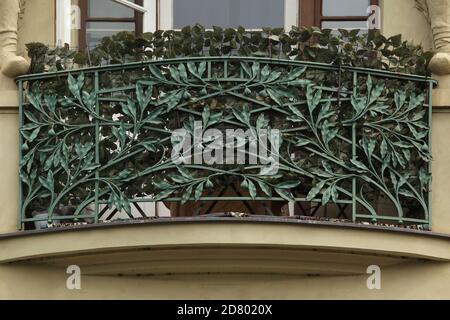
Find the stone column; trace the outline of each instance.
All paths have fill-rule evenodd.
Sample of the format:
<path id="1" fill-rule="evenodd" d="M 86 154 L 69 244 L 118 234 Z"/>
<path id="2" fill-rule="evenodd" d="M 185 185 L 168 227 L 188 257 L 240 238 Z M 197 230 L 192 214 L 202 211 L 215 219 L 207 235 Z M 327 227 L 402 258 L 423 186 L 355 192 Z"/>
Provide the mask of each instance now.
<path id="1" fill-rule="evenodd" d="M 428 7 L 428 11 L 432 30 L 435 49 L 437 52 L 430 63 L 429 68 L 432 73 L 439 75 L 445 75 L 450 74 L 450 1 L 446 0 L 426 0 L 426 4 Z"/>
<path id="2" fill-rule="evenodd" d="M 18 106 L 18 93 L 14 78 L 20 75 L 27 73 L 29 69 L 29 64 L 26 59 L 17 55 L 17 48 L 19 8 L 19 0 L 0 0 L 0 175 L 1 179 L 0 184 L 0 234 L 13 232 L 17 231 L 19 210 L 18 205 L 19 179 L 18 175 L 19 169 L 19 160 L 18 153 L 19 147 Z"/>
<path id="3" fill-rule="evenodd" d="M 0 64 L 1 71 L 6 77 L 13 78 L 26 73 L 29 68 L 29 64 L 25 58 L 16 55 L 17 49 L 17 40 L 19 5 L 19 0 L 0 0 Z"/>

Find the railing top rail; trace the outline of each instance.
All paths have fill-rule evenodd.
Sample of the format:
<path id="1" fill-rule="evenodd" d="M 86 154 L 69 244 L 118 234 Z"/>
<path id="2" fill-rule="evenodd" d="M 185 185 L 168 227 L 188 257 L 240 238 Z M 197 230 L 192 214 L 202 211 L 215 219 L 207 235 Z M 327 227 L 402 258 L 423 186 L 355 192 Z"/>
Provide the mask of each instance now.
<path id="1" fill-rule="evenodd" d="M 224 61 L 255 61 L 263 63 L 273 63 L 282 65 L 301 66 L 309 66 L 317 69 L 321 69 L 333 71 L 346 70 L 351 72 L 355 72 L 390 78 L 401 79 L 401 80 L 421 82 L 431 82 L 437 86 L 437 81 L 427 76 L 418 75 L 412 74 L 400 73 L 384 70 L 366 68 L 343 65 L 338 65 L 304 61 L 281 59 L 277 59 L 265 57 L 220 56 L 214 57 L 208 57 L 188 57 L 156 60 L 108 65 L 52 72 L 39 73 L 20 76 L 16 78 L 16 82 L 48 79 L 61 76 L 68 76 L 68 74 L 90 73 L 111 71 L 131 69 L 154 64 L 155 65 L 175 63 L 190 61 L 209 61 L 213 62 Z"/>

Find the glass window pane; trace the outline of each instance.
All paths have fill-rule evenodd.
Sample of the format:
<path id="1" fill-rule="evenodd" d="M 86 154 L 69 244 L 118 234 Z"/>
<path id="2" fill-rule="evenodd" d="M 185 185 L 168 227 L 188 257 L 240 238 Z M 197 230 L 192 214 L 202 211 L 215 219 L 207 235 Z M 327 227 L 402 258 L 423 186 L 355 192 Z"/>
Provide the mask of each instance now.
<path id="1" fill-rule="evenodd" d="M 110 36 L 119 32 L 124 31 L 135 31 L 135 23 L 131 22 L 88 22 L 86 25 L 86 39 L 88 47 L 92 48 L 100 42 L 103 37 Z"/>
<path id="2" fill-rule="evenodd" d="M 367 9 L 370 5 L 370 0 L 323 0 L 323 15 L 326 16 L 367 16 Z"/>
<path id="3" fill-rule="evenodd" d="M 367 29 L 367 21 L 326 21 L 322 22 L 322 28 L 329 29 Z"/>
<path id="4" fill-rule="evenodd" d="M 113 0 L 90 0 L 88 6 L 88 17 L 115 18 L 134 18 L 134 10 L 123 5 L 112 1 Z M 131 0 L 131 2 L 135 2 L 135 0 Z"/>
<path id="5" fill-rule="evenodd" d="M 174 28 L 179 29 L 187 25 L 191 25 L 199 23 L 207 28 L 211 28 L 212 26 L 231 27 L 235 28 L 239 26 L 242 26 L 248 29 L 259 29 L 263 27 L 284 27 L 284 0 L 174 0 Z"/>

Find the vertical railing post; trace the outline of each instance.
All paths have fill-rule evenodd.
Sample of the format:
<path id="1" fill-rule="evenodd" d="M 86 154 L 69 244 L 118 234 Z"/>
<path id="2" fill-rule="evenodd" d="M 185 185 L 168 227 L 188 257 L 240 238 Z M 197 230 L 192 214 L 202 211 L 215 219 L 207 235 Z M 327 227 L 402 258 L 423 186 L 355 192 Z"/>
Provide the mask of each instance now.
<path id="1" fill-rule="evenodd" d="M 352 179 L 352 221 L 356 223 L 356 216 L 357 212 L 356 207 L 357 181 L 355 176 Z M 355 121 L 352 125 L 352 158 L 355 162 L 356 160 L 357 153 L 356 144 L 356 123 Z M 357 72 L 353 72 L 353 95 L 356 96 L 357 92 L 358 74 Z M 353 112 L 353 117 L 356 117 L 355 109 L 353 107 L 352 114 Z"/>
<path id="2" fill-rule="evenodd" d="M 99 157 L 100 152 L 99 148 L 100 142 L 100 134 L 99 121 L 98 117 L 100 116 L 99 96 L 99 72 L 96 70 L 95 75 L 94 85 L 96 94 L 96 103 L 95 108 L 96 108 L 95 131 L 95 163 L 98 165 L 100 162 L 100 155 Z M 99 172 L 97 167 L 95 175 L 95 223 L 98 223 L 99 209 Z"/>
<path id="3" fill-rule="evenodd" d="M 23 82 L 21 79 L 18 83 L 18 93 L 19 115 L 19 161 L 22 161 L 23 157 L 22 147 L 24 142 L 21 130 L 23 126 Z M 24 223 L 23 222 L 25 218 L 25 213 L 23 209 L 23 192 L 22 181 L 20 175 L 20 170 L 19 172 L 19 194 L 18 198 L 19 204 L 18 229 L 23 231 L 24 227 Z"/>
<path id="4" fill-rule="evenodd" d="M 211 80 L 212 74 L 212 67 L 210 59 L 207 63 L 207 73 L 208 81 Z"/>
<path id="5" fill-rule="evenodd" d="M 432 101 L 433 81 L 429 81 L 428 84 L 428 126 L 429 130 L 428 135 L 428 140 L 429 154 L 432 155 L 432 109 L 433 111 Z M 427 202 L 428 200 L 428 209 L 427 207 L 428 213 L 428 229 L 432 229 L 432 193 L 431 184 L 432 182 L 430 180 L 428 187 L 427 194 L 428 192 Z M 432 162 L 431 159 L 428 163 L 428 173 L 429 175 L 432 171 Z"/>
<path id="6" fill-rule="evenodd" d="M 228 77 L 228 60 L 224 59 L 224 78 L 227 79 Z"/>

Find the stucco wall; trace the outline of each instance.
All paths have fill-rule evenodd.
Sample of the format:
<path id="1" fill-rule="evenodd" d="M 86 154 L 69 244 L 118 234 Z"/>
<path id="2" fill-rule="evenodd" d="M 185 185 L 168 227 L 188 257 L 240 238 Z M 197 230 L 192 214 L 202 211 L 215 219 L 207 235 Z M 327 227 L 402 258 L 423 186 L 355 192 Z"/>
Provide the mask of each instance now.
<path id="1" fill-rule="evenodd" d="M 34 266 L 0 266 L 0 299 L 234 299 L 393 299 L 450 299 L 450 264 L 426 263 L 385 269 L 382 271 L 381 290 L 367 290 L 366 283 L 368 276 L 336 277 L 301 277 L 266 275 L 262 276 L 242 275 L 208 275 L 196 276 L 192 275 L 161 277 L 98 277 L 90 276 L 81 278 L 81 290 L 70 291 L 66 287 L 67 274 L 65 269 Z"/>
<path id="2" fill-rule="evenodd" d="M 25 44 L 32 42 L 41 42 L 52 47 L 55 46 L 55 0 L 26 0 L 24 10 L 23 17 L 20 22 L 19 27 L 19 53 L 22 55 L 26 55 Z"/>
<path id="3" fill-rule="evenodd" d="M 414 43 L 422 46 L 427 49 L 431 49 L 433 45 L 432 42 L 432 36 L 430 27 L 423 14 L 415 8 L 415 0 L 381 0 L 382 16 L 382 26 L 383 34 L 387 36 L 391 36 L 399 34 L 402 34 L 404 40 L 408 40 Z"/>

